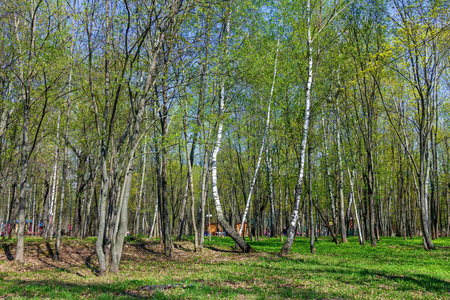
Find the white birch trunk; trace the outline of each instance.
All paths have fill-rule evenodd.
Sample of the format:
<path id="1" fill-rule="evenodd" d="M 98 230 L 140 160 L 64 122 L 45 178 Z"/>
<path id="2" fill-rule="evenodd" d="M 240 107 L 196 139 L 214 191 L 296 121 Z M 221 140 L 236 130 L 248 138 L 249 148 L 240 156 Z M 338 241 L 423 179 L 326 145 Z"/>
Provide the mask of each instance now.
<path id="1" fill-rule="evenodd" d="M 327 129 L 325 126 L 325 119 L 323 113 L 322 116 L 322 122 L 324 130 L 324 136 L 325 156 L 325 160 L 327 175 L 328 190 L 329 192 L 331 205 L 332 209 L 333 227 L 335 234 L 337 234 L 336 229 L 336 212 L 334 200 L 334 197 L 331 184 L 331 177 L 330 170 L 328 162 L 328 138 Z"/>
<path id="2" fill-rule="evenodd" d="M 310 103 L 311 101 L 311 92 L 313 76 L 313 62 L 312 49 L 311 26 L 311 9 L 310 0 L 307 0 L 307 28 L 308 65 L 308 73 L 307 84 L 305 94 L 305 116 L 303 130 L 303 134 L 300 151 L 299 174 L 297 184 L 295 191 L 295 200 L 290 224 L 287 233 L 287 238 L 280 252 L 281 255 L 286 255 L 289 253 L 293 243 L 295 235 L 295 230 L 299 215 L 299 209 L 302 186 L 304 175 L 304 170 L 306 150 L 309 128 L 311 113 Z"/>
<path id="3" fill-rule="evenodd" d="M 350 181 L 351 192 L 350 195 L 350 199 L 349 208 L 353 202 L 354 207 L 355 215 L 357 223 L 358 233 L 359 238 L 360 242 L 360 245 L 365 245 L 365 243 L 363 235 L 360 224 L 358 212 L 356 202 L 354 198 L 354 181 L 353 179 L 355 174 L 354 170 L 353 172 L 353 176 L 350 172 L 350 170 L 351 169 L 347 168 Z"/>
<path id="4" fill-rule="evenodd" d="M 58 171 L 59 149 L 59 142 L 60 116 L 60 112 L 58 113 L 57 130 L 56 144 L 55 155 L 55 160 L 53 176 L 53 181 L 51 197 L 49 213 L 50 214 L 49 227 L 49 231 L 47 232 L 48 236 L 46 237 L 52 239 L 53 233 L 54 221 L 56 209 L 56 201 L 58 180 L 57 175 Z"/>
<path id="5" fill-rule="evenodd" d="M 338 183 L 339 195 L 339 212 L 341 231 L 342 239 L 342 243 L 347 243 L 347 235 L 345 223 L 345 211 L 344 194 L 343 190 L 344 180 L 343 164 L 342 159 L 341 139 L 340 116 L 338 99 L 336 99 L 336 107 L 335 107 L 337 127 L 336 129 L 337 137 L 337 149 L 338 155 L 339 177 Z"/>
<path id="6" fill-rule="evenodd" d="M 139 192 L 138 205 L 135 216 L 135 234 L 138 235 L 139 235 L 139 224 L 140 220 L 139 220 L 141 204 L 142 200 L 144 185 L 144 181 L 146 169 L 146 161 L 147 155 L 145 154 L 146 152 L 146 143 L 144 143 L 144 148 L 143 153 L 144 151 L 143 164 L 143 169 L 141 179 L 141 183 Z"/>
<path id="7" fill-rule="evenodd" d="M 261 164 L 261 160 L 263 152 L 265 145 L 267 133 L 269 129 L 270 124 L 271 106 L 277 71 L 277 64 L 278 54 L 279 50 L 280 38 L 278 38 L 274 66 L 273 78 L 272 83 L 269 100 L 266 121 L 266 126 L 263 135 L 262 143 L 260 149 L 257 163 L 252 182 L 250 188 L 249 194 L 248 194 L 245 208 L 243 216 L 241 222 L 241 226 L 239 230 L 239 235 L 243 234 L 244 225 L 247 217 L 250 205 L 252 195 L 255 185 L 259 169 Z"/>
<path id="8" fill-rule="evenodd" d="M 152 238 L 153 236 L 153 234 L 155 226 L 157 216 L 158 206 L 158 199 L 156 195 L 155 211 L 154 213 L 153 220 L 151 230 L 149 236 L 149 238 Z"/>
<path id="9" fill-rule="evenodd" d="M 184 124 L 185 146 L 185 150 L 188 169 L 187 179 L 189 184 L 190 195 L 191 201 L 191 214 L 193 231 L 194 239 L 194 251 L 197 252 L 199 247 L 199 239 L 196 220 L 195 215 L 195 205 L 194 186 L 192 169 L 191 160 L 191 156 L 189 152 L 188 146 L 187 127 L 187 119 L 188 113 L 187 100 L 185 103 L 185 111 Z M 192 150 L 192 156 L 194 156 L 195 145 L 195 141 L 193 141 Z"/>
<path id="10" fill-rule="evenodd" d="M 273 158 L 269 157 L 269 151 L 267 146 L 266 149 L 266 162 L 268 169 L 269 183 L 270 193 L 269 198 L 270 196 L 270 203 L 271 223 L 271 237 L 275 236 L 276 232 L 275 231 L 276 224 L 275 217 L 276 219 L 275 208 L 275 199 L 273 181 L 272 170 L 273 172 L 272 165 L 272 159 Z"/>
<path id="11" fill-rule="evenodd" d="M 212 188 L 213 196 L 217 214 L 218 221 L 223 228 L 232 238 L 244 252 L 252 252 L 253 250 L 237 232 L 229 225 L 224 216 L 222 208 L 218 191 L 217 182 L 217 156 L 221 146 L 223 130 L 223 116 L 225 97 L 225 85 L 223 80 L 221 86 L 221 93 L 219 103 L 219 120 L 217 136 L 216 143 L 212 155 L 211 163 L 212 167 Z M 228 48 L 228 43 L 229 38 L 230 26 L 230 17 L 229 14 L 227 18 L 226 31 L 226 37 L 227 43 L 226 47 Z M 228 55 L 228 49 L 227 50 Z"/>

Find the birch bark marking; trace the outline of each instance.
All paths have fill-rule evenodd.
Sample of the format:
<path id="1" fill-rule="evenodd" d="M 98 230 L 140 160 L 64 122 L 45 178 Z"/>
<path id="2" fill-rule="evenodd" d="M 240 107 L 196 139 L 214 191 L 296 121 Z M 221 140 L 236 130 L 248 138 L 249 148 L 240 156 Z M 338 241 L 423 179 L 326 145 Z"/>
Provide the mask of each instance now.
<path id="1" fill-rule="evenodd" d="M 139 219 L 142 199 L 144 186 L 144 181 L 146 169 L 146 157 L 147 159 L 146 150 L 146 143 L 144 143 L 144 148 L 143 153 L 144 151 L 143 163 L 143 167 L 140 186 L 138 202 L 138 206 L 136 210 L 135 217 L 135 234 L 138 235 L 139 235 L 139 225 L 140 217 Z"/>
<path id="2" fill-rule="evenodd" d="M 200 203 L 201 209 L 201 217 L 199 235 L 199 244 L 198 251 L 202 251 L 204 245 L 205 219 L 205 211 L 206 205 L 207 191 L 209 172 L 209 168 L 208 164 L 209 160 L 209 151 L 208 147 L 205 142 L 204 150 L 202 171 L 201 188 L 201 199 Z M 206 35 L 206 50 L 205 59 L 202 64 L 201 79 L 201 84 L 199 98 L 203 106 L 205 102 L 205 95 L 208 89 L 208 80 L 204 80 L 208 75 L 207 66 L 209 54 L 209 27 L 209 16 L 207 19 L 205 31 Z M 209 140 L 211 136 L 211 128 L 209 126 L 208 135 L 206 135 L 205 124 L 200 122 L 200 118 L 205 115 L 203 113 L 197 116 L 197 126 L 202 127 L 204 139 Z M 204 110 L 202 108 L 202 113 Z"/>
<path id="3" fill-rule="evenodd" d="M 199 247 L 199 239 L 195 215 L 195 205 L 194 186 L 191 161 L 193 159 L 194 153 L 189 154 L 188 144 L 187 131 L 186 126 L 187 128 L 187 118 L 188 114 L 187 107 L 187 100 L 185 106 L 184 128 L 185 142 L 185 147 L 186 157 L 188 168 L 188 178 L 191 202 L 191 214 L 193 230 L 194 238 L 194 251 L 197 252 Z M 192 148 L 194 151 L 195 144 L 194 140 Z"/>
<path id="4" fill-rule="evenodd" d="M 302 140 L 300 152 L 299 173 L 297 184 L 295 191 L 295 200 L 290 223 L 287 232 L 287 238 L 280 252 L 281 255 L 288 255 L 292 246 L 294 240 L 296 225 L 298 220 L 300 200 L 304 175 L 304 170 L 306 149 L 309 129 L 311 111 L 310 106 L 313 71 L 312 43 L 311 32 L 311 7 L 310 0 L 307 0 L 307 26 L 308 30 L 307 33 L 308 37 L 307 40 L 308 62 L 308 73 L 307 84 L 305 94 L 305 115 Z"/>
<path id="5" fill-rule="evenodd" d="M 29 103 L 26 99 L 24 102 L 23 117 L 23 131 L 21 161 L 20 183 L 19 200 L 19 219 L 17 239 L 17 249 L 16 254 L 15 261 L 20 263 L 24 263 L 24 239 L 25 217 L 26 202 L 25 196 L 28 168 L 28 150 L 29 146 L 28 141 L 29 115 Z"/>
<path id="6" fill-rule="evenodd" d="M 350 207 L 352 202 L 353 202 L 354 208 L 357 224 L 358 229 L 358 233 L 360 245 L 365 245 L 365 241 L 363 235 L 362 229 L 360 225 L 359 217 L 357 208 L 356 201 L 354 198 L 354 182 L 353 178 L 355 177 L 355 171 L 353 171 L 353 176 L 350 172 L 350 170 L 348 167 L 348 171 L 350 182 L 351 191 L 350 196 L 350 200 L 349 207 Z"/>
<path id="7" fill-rule="evenodd" d="M 69 94 L 67 101 L 67 107 L 66 126 L 64 136 L 64 149 L 62 171 L 61 187 L 60 198 L 59 217 L 57 227 L 57 235 L 55 245 L 55 257 L 57 261 L 60 258 L 59 253 L 61 237 L 61 233 L 63 212 L 63 208 L 65 193 L 65 184 L 67 176 L 67 171 L 68 149 L 68 134 L 70 121 L 71 109 L 71 100 Z M 69 91 L 71 88 L 72 70 L 70 70 L 69 75 Z M 73 43 L 72 46 L 73 48 Z"/>
<path id="8" fill-rule="evenodd" d="M 228 235 L 230 235 L 232 238 L 244 252 L 252 252 L 254 251 L 248 243 L 229 225 L 224 216 L 220 201 L 217 184 L 217 156 L 221 146 L 223 130 L 223 122 L 222 118 L 224 109 L 225 87 L 224 81 L 222 81 L 221 86 L 221 93 L 219 103 L 219 122 L 218 127 L 217 138 L 215 146 L 212 155 L 211 163 L 212 173 L 212 188 L 213 196 L 217 214 L 218 221 L 222 226 Z M 227 18 L 226 31 L 226 35 L 227 43 L 226 47 L 228 48 L 228 44 L 230 28 L 230 16 L 229 12 Z"/>
<path id="9" fill-rule="evenodd" d="M 48 235 L 44 238 L 47 238 L 52 239 L 53 235 L 55 218 L 56 214 L 55 215 L 56 210 L 57 202 L 56 196 L 57 198 L 58 178 L 57 179 L 58 172 L 59 150 L 60 125 L 60 112 L 58 113 L 57 130 L 56 144 L 55 155 L 55 161 L 53 175 L 53 181 L 51 197 L 49 213 L 50 214 L 49 223 L 49 229 L 46 234 Z"/>
<path id="10" fill-rule="evenodd" d="M 327 174 L 327 179 L 328 193 L 329 191 L 331 205 L 332 213 L 333 226 L 329 228 L 332 232 L 333 238 L 336 244 L 339 244 L 339 240 L 334 237 L 337 237 L 337 230 L 336 226 L 337 222 L 335 204 L 333 192 L 331 184 L 331 177 L 329 165 L 328 160 L 328 137 L 327 130 L 325 126 L 325 119 L 322 111 L 322 122 L 324 130 L 324 139 L 325 153 L 324 157 L 325 161 L 325 165 Z"/>
<path id="11" fill-rule="evenodd" d="M 273 171 L 272 164 L 272 159 L 273 158 L 269 157 L 269 151 L 267 146 L 266 149 L 266 162 L 268 169 L 269 183 L 270 193 L 269 198 L 270 196 L 270 218 L 271 222 L 270 225 L 271 233 L 271 237 L 274 237 L 276 234 L 276 222 L 275 217 L 276 219 L 275 208 L 275 203 L 274 205 L 275 199 L 272 171 Z"/>
<path id="12" fill-rule="evenodd" d="M 64 136 L 64 149 L 63 158 L 62 173 L 61 186 L 60 199 L 59 218 L 57 228 L 57 233 L 55 245 L 55 256 L 56 260 L 60 260 L 60 251 L 61 234 L 62 226 L 63 208 L 65 193 L 65 185 L 67 177 L 67 171 L 68 149 L 68 134 L 70 122 L 71 108 L 71 93 L 68 94 L 67 101 L 66 126 Z M 72 86 L 72 64 L 71 64 L 68 81 L 68 89 L 70 93 Z M 74 47 L 74 30 L 72 30 L 72 34 L 71 52 L 71 57 L 73 57 Z"/>
<path id="13" fill-rule="evenodd" d="M 204 245 L 204 237 L 206 217 L 206 204 L 208 184 L 208 180 L 210 173 L 210 167 L 208 163 L 209 159 L 209 155 L 210 153 L 207 148 L 206 143 L 204 152 L 202 172 L 201 189 L 201 224 L 199 233 L 200 235 L 199 247 L 199 251 L 201 251 Z M 211 128 L 210 128 L 208 136 L 209 138 L 211 135 Z M 208 200 L 208 215 L 209 213 L 209 202 Z M 210 231 L 208 222 L 208 232 Z M 211 237 L 209 233 L 209 240 Z"/>
<path id="14" fill-rule="evenodd" d="M 158 208 L 158 198 L 156 195 L 155 209 L 154 213 L 153 218 L 152 226 L 149 234 L 149 238 L 152 238 L 153 236 L 153 234 L 155 226 L 157 216 Z"/>
<path id="15" fill-rule="evenodd" d="M 336 97 L 336 103 L 335 110 L 336 114 L 337 130 L 337 149 L 338 155 L 339 177 L 338 183 L 339 193 L 339 213 L 342 239 L 342 243 L 347 243 L 347 235 L 345 223 L 345 211 L 344 194 L 343 189 L 344 181 L 344 177 L 342 157 L 342 149 L 340 118 L 340 113 L 339 108 L 338 97 Z"/>
<path id="16" fill-rule="evenodd" d="M 263 135 L 262 143 L 261 145 L 258 159 L 257 164 L 248 196 L 243 216 L 240 224 L 245 224 L 249 209 L 252 195 L 256 182 L 258 172 L 261 164 L 261 160 L 263 152 L 265 145 L 267 133 L 270 125 L 271 105 L 273 94 L 275 82 L 277 71 L 277 63 L 280 41 L 280 37 L 278 37 L 274 66 L 273 78 L 272 83 L 269 100 L 266 121 L 266 126 Z M 239 231 L 239 235 L 242 235 L 243 230 L 245 226 L 241 225 Z"/>

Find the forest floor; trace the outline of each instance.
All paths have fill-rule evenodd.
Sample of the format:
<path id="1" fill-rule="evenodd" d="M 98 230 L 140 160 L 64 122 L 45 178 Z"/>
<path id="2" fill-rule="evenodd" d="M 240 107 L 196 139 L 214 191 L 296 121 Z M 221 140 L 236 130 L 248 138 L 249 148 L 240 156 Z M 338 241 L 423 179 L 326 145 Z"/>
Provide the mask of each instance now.
<path id="1" fill-rule="evenodd" d="M 163 248 L 158 242 L 142 238 L 129 237 L 126 241 L 119 273 L 98 277 L 94 238 L 83 239 L 63 238 L 60 261 L 53 261 L 54 240 L 47 244 L 40 238 L 26 238 L 26 262 L 23 266 L 12 261 L 15 251 L 14 241 L 1 241 L 3 248 L 0 254 L 0 298 L 71 299 L 89 298 L 106 299 L 136 299 L 143 298 L 166 299 L 287 299 L 309 298 L 318 299 L 407 299 L 411 298 L 450 299 L 450 238 L 440 238 L 434 242 L 438 250 L 427 252 L 423 249 L 421 239 L 383 238 L 376 247 L 360 246 L 355 237 L 349 238 L 349 244 L 334 245 L 328 237 L 319 238 L 316 243 L 317 255 L 309 254 L 309 238 L 297 238 L 288 258 L 277 256 L 282 244 L 279 238 L 265 238 L 250 243 L 258 253 L 246 254 L 233 249 L 233 241 L 229 238 L 213 238 L 211 242 L 205 241 L 206 247 L 202 253 L 194 253 L 191 237 L 175 244 L 173 259 L 166 258 L 163 254 Z"/>

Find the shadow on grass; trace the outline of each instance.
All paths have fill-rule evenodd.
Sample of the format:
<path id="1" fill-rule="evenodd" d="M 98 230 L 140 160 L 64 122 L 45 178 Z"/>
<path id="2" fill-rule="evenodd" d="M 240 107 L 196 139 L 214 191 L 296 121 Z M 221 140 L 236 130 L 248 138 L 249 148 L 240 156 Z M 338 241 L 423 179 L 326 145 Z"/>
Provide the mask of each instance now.
<path id="1" fill-rule="evenodd" d="M 67 268 L 59 266 L 53 251 L 51 247 L 52 247 L 51 243 L 47 241 L 46 240 L 45 244 L 47 252 L 43 251 L 41 251 L 40 245 L 42 244 L 38 243 L 31 243 L 28 245 L 31 249 L 34 245 L 36 249 L 35 248 L 36 253 L 35 258 L 36 259 L 48 267 L 54 268 L 56 270 L 63 271 L 69 273 L 71 272 Z M 70 267 L 78 267 L 78 265 L 65 261 L 64 263 Z M 44 258 L 49 258 L 52 260 L 50 261 L 47 259 Z"/>
<path id="2" fill-rule="evenodd" d="M 3 242 L 2 247 L 4 250 L 5 255 L 8 260 L 10 261 L 14 260 L 14 257 L 11 252 L 11 249 L 10 249 L 12 245 L 5 243 L 4 244 Z"/>
<path id="3" fill-rule="evenodd" d="M 48 251 L 49 256 L 51 259 L 55 259 L 55 256 L 50 244 L 47 240 L 45 243 L 47 251 Z"/>
<path id="4" fill-rule="evenodd" d="M 423 289 L 429 292 L 444 293 L 450 293 L 450 285 L 449 281 L 439 279 L 432 276 L 416 273 L 408 273 L 408 275 L 398 273 L 394 274 L 381 270 L 377 271 L 365 268 L 344 266 L 339 266 L 339 269 L 334 266 L 329 266 L 326 261 L 310 260 L 306 261 L 302 258 L 296 259 L 283 257 L 282 260 L 288 261 L 291 266 L 289 270 L 290 271 L 296 274 L 302 274 L 306 272 L 310 272 L 316 275 L 321 274 L 321 276 L 328 278 L 336 276 L 336 280 L 349 284 L 355 284 L 363 286 L 375 280 L 381 280 L 389 282 L 395 282 L 399 283 L 397 290 L 414 292 L 419 288 Z M 306 262 L 309 266 L 314 265 L 319 266 L 319 269 L 310 270 L 308 271 L 306 267 L 302 267 Z M 271 266 L 270 271 L 287 271 L 282 266 L 278 267 Z M 267 270 L 266 266 L 262 265 L 255 265 L 252 267 L 264 269 L 260 271 L 263 272 Z M 345 278 L 354 278 L 356 274 L 357 279 L 348 280 Z"/>
<path id="5" fill-rule="evenodd" d="M 172 257 L 172 258 L 166 256 L 163 251 L 163 246 L 158 242 L 141 242 L 137 243 L 129 244 L 127 245 L 136 249 L 140 250 L 149 255 L 146 259 L 147 262 L 164 262 L 175 261 L 176 259 Z M 148 245 L 153 246 L 157 245 L 160 246 L 161 251 L 156 250 L 150 247 L 147 247 Z"/>
<path id="6" fill-rule="evenodd" d="M 195 252 L 191 249 L 185 247 L 180 244 L 174 243 L 174 248 L 187 252 L 190 252 L 192 253 Z"/>
<path id="7" fill-rule="evenodd" d="M 206 248 L 216 252 L 229 253 L 245 253 L 240 250 L 241 249 L 237 250 L 229 249 L 230 250 L 218 248 L 213 246 L 207 246 Z"/>
<path id="8" fill-rule="evenodd" d="M 92 252 L 91 252 L 89 256 L 85 258 L 85 265 L 93 274 L 97 275 L 99 274 L 99 270 L 98 267 L 93 264 L 92 259 L 92 257 L 97 253 L 94 251 Z"/>
<path id="9" fill-rule="evenodd" d="M 291 298 L 336 299 L 343 299 L 341 295 L 315 291 L 304 286 L 280 286 L 274 289 L 268 290 L 261 286 L 253 286 L 249 288 L 245 288 L 230 286 L 229 282 L 215 282 L 195 281 L 183 282 L 178 288 L 167 290 L 161 290 L 147 291 L 140 288 L 149 283 L 143 280 L 133 280 L 110 283 L 91 283 L 87 284 L 77 283 L 70 283 L 54 280 L 42 280 L 28 281 L 4 280 L 4 287 L 0 293 L 0 297 L 8 297 L 10 296 L 24 298 L 40 298 L 44 297 L 48 299 L 76 299 L 85 298 L 108 299 L 184 299 L 188 298 L 193 299 L 237 298 L 241 299 L 252 298 Z M 176 289 L 175 294 L 171 291 Z"/>

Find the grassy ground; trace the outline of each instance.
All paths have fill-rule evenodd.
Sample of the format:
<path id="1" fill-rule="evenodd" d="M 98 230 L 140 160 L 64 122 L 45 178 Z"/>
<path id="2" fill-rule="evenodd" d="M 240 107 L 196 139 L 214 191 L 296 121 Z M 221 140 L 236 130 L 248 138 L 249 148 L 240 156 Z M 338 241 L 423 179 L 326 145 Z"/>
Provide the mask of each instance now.
<path id="1" fill-rule="evenodd" d="M 423 251 L 421 239 L 404 241 L 400 238 L 383 238 L 376 248 L 360 246 L 355 238 L 350 238 L 350 242 L 344 245 L 334 245 L 329 238 L 322 238 L 316 243 L 317 255 L 309 255 L 309 239 L 298 237 L 288 258 L 281 258 L 276 254 L 282 245 L 278 238 L 249 242 L 259 252 L 255 254 L 244 254 L 232 249 L 233 243 L 230 238 L 215 238 L 206 244 L 207 248 L 201 254 L 192 252 L 192 243 L 189 239 L 181 242 L 176 242 L 173 259 L 167 259 L 162 254 L 162 247 L 156 242 L 143 239 L 127 240 L 119 274 L 99 277 L 95 273 L 97 265 L 93 239 L 81 240 L 67 238 L 63 241 L 62 262 L 55 262 L 50 258 L 53 244 L 47 245 L 40 239 L 28 239 L 26 245 L 26 265 L 17 265 L 8 259 L 8 250 L 0 253 L 0 298 L 37 298 L 78 299 L 82 298 L 121 299 L 153 298 L 158 299 L 274 299 L 297 298 L 334 299 L 406 299 L 412 298 L 450 299 L 450 238 L 442 238 L 434 242 L 438 250 L 430 252 Z M 15 254 L 10 241 L 11 249 L 11 255 Z"/>

